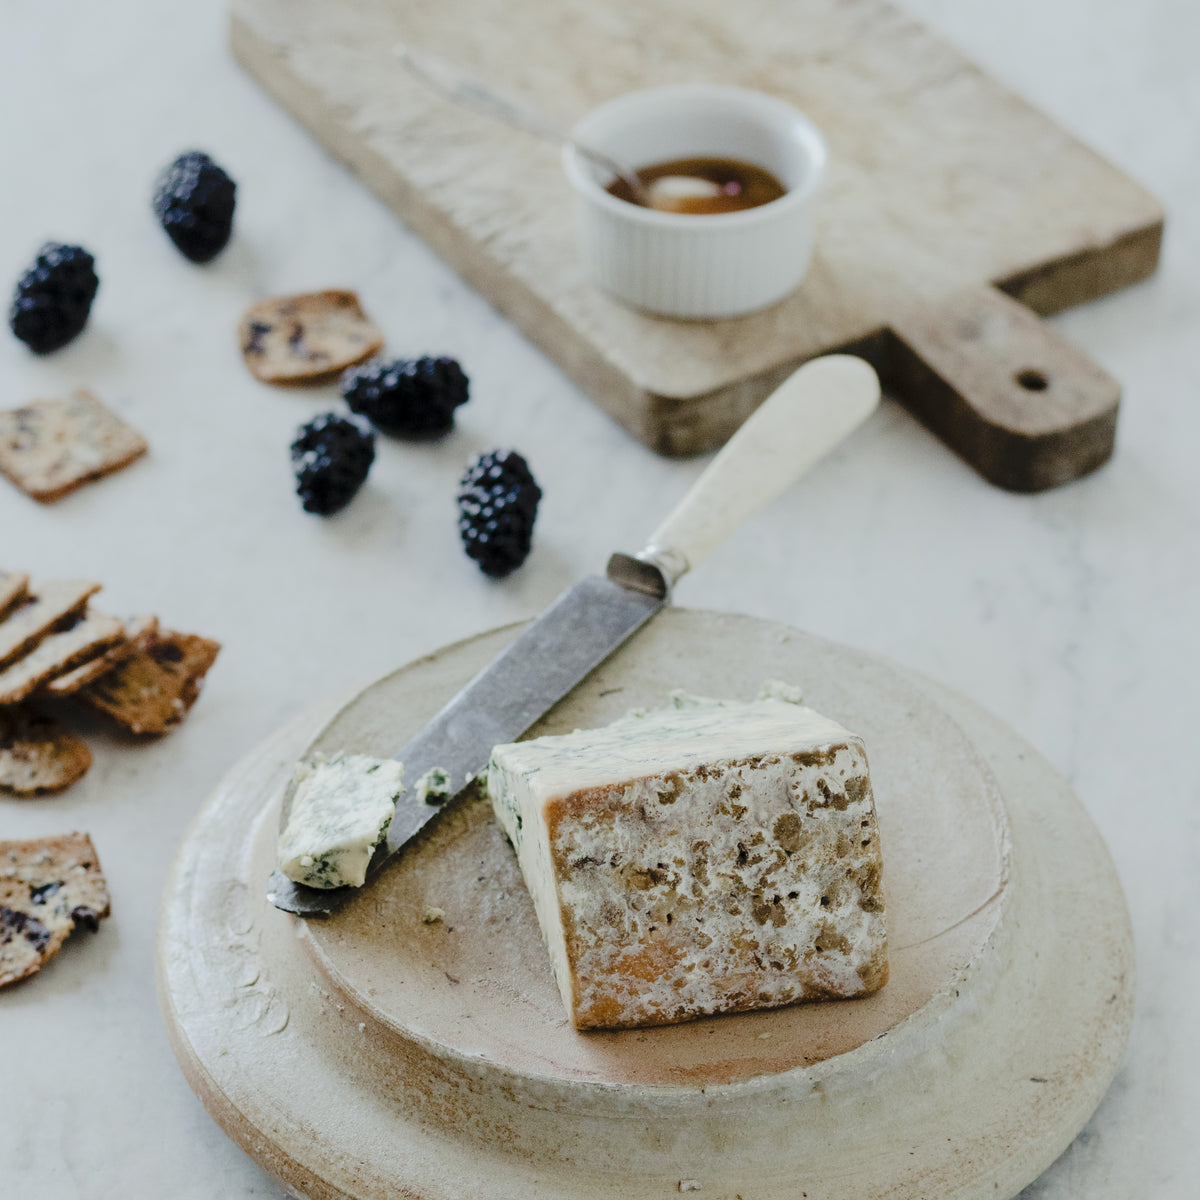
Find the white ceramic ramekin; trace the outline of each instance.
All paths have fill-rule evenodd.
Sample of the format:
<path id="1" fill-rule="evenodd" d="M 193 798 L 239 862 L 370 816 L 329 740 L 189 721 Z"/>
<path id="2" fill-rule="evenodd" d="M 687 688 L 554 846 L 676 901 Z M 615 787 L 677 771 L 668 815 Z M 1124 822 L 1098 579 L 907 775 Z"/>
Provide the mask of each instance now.
<path id="1" fill-rule="evenodd" d="M 814 124 L 795 108 L 776 98 L 740 88 L 688 83 L 623 95 L 591 111 L 572 130 L 573 138 L 635 168 L 686 157 L 715 156 L 746 161 L 773 172 L 787 190 L 782 198 L 755 208 L 727 214 L 699 215 L 660 212 L 621 201 L 604 190 L 612 177 L 568 144 L 563 151 L 564 168 L 576 194 L 582 254 L 596 282 L 621 301 L 658 315 L 698 319 L 734 316 L 765 308 L 786 296 L 801 282 L 812 256 L 814 199 L 826 167 L 826 143 Z"/>

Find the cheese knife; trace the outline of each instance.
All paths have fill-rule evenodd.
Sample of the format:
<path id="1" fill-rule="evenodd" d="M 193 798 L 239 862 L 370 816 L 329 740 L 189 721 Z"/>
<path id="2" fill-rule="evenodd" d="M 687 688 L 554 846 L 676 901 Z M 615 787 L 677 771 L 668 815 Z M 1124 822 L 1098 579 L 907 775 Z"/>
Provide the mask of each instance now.
<path id="1" fill-rule="evenodd" d="M 493 746 L 515 740 L 669 602 L 673 585 L 754 513 L 776 497 L 866 419 L 879 402 L 880 386 L 872 367 L 855 356 L 831 355 L 809 361 L 785 380 L 731 438 L 637 555 L 612 554 L 604 576 L 590 576 L 568 589 L 448 703 L 395 757 L 404 764 L 405 785 L 385 839 L 374 853 L 364 887 L 445 805 L 428 804 L 416 794 L 415 782 L 433 767 L 449 771 L 452 791 L 458 792 L 487 765 Z M 304 917 L 326 916 L 362 889 L 347 887 L 321 889 L 295 883 L 276 870 L 267 883 L 268 900 L 279 908 Z M 295 784 L 290 783 L 284 797 L 281 827 L 286 821 Z"/>

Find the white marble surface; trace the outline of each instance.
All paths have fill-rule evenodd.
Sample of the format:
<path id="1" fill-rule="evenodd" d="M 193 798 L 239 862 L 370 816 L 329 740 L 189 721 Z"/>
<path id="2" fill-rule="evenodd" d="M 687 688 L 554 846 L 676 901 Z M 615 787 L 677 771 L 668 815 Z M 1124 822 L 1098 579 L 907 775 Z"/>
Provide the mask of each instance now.
<path id="1" fill-rule="evenodd" d="M 153 989 L 154 910 L 169 859 L 191 816 L 226 766 L 309 700 L 367 678 L 446 641 L 535 612 L 616 546 L 633 547 L 703 465 L 655 459 L 607 420 L 244 77 L 225 50 L 223 4 L 0 0 L 0 127 L 3 162 L 0 280 L 14 280 L 43 237 L 80 241 L 95 252 L 103 283 L 86 336 L 45 360 L 0 334 L 0 384 L 4 406 L 87 383 L 149 435 L 152 456 L 126 472 L 45 509 L 0 486 L 0 561 L 45 576 L 85 574 L 104 581 L 111 611 L 148 610 L 226 643 L 200 705 L 179 733 L 144 748 L 98 733 L 92 774 L 60 799 L 0 800 L 0 838 L 90 830 L 112 884 L 115 914 L 96 937 L 78 936 L 38 979 L 0 993 L 0 1197 L 214 1200 L 285 1194 L 218 1130 L 186 1087 L 161 1030 Z M 1199 338 L 1200 12 L 1191 1 L 907 0 L 910 8 L 1157 192 L 1169 208 L 1164 266 L 1153 280 L 1055 322 L 1126 384 L 1117 458 L 1091 479 L 1040 497 L 1009 496 L 986 485 L 892 404 L 846 445 L 681 587 L 681 603 L 752 612 L 873 649 L 949 683 L 1012 723 L 1071 780 L 1111 846 L 1131 906 L 1140 966 L 1137 1017 L 1127 1060 L 1102 1107 L 1066 1155 L 1025 1194 L 1031 1200 L 1193 1197 L 1200 1168 L 1200 1039 L 1193 1006 L 1200 984 L 1200 780 L 1195 759 L 1197 612 L 1200 607 Z M 231 334 L 241 307 L 259 294 L 332 285 L 357 287 L 397 353 L 452 352 L 471 374 L 473 394 L 455 435 L 433 448 L 383 442 L 367 489 L 344 515 L 327 522 L 302 514 L 292 492 L 285 448 L 297 423 L 335 404 L 334 390 L 274 392 L 244 373 Z M 454 529 L 453 484 L 468 455 L 501 443 L 526 452 L 546 492 L 533 558 L 509 582 L 490 583 L 461 554 Z M 191 145 L 211 150 L 240 183 L 236 241 L 212 267 L 197 269 L 178 256 L 148 214 L 149 185 L 160 164 Z"/>

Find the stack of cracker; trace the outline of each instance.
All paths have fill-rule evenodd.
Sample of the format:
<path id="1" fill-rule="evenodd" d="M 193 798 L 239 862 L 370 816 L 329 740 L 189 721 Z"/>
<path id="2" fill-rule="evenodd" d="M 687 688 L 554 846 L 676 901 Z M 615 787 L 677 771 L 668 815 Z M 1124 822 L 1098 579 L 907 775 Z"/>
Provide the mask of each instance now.
<path id="1" fill-rule="evenodd" d="M 93 759 L 85 743 L 36 702 L 70 697 L 103 713 L 133 733 L 155 735 L 166 733 L 187 715 L 198 696 L 203 678 L 215 660 L 221 645 L 210 639 L 161 628 L 156 618 L 145 616 L 123 621 L 92 609 L 89 602 L 101 585 L 83 580 L 55 581 L 31 588 L 28 575 L 0 569 L 0 791 L 25 796 L 61 791 L 85 775 Z"/>

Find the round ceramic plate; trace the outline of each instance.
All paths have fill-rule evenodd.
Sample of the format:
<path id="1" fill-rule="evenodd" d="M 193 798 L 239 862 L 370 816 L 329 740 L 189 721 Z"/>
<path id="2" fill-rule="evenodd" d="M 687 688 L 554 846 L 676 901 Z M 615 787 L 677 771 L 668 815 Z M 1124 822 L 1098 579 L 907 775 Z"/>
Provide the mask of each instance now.
<path id="1" fill-rule="evenodd" d="M 568 1025 L 516 860 L 478 796 L 460 799 L 374 883 L 331 919 L 304 923 L 265 901 L 282 792 L 295 760 L 311 748 L 391 755 L 516 634 L 515 626 L 448 647 L 383 678 L 335 712 L 295 722 L 236 767 L 201 812 L 182 846 L 166 891 L 159 941 L 160 989 L 168 1031 L 187 1078 L 224 1130 L 300 1196 L 373 1200 L 402 1195 L 431 1200 L 657 1200 L 691 1190 L 719 1200 L 968 1200 L 1013 1196 L 1059 1155 L 1094 1110 L 1115 1072 L 1132 1017 L 1132 948 L 1126 908 L 1107 852 L 1077 799 L 1029 745 L 966 700 L 875 657 L 748 617 L 667 609 L 546 716 L 534 733 L 600 725 L 635 707 L 664 703 L 673 687 L 719 697 L 752 698 L 765 677 L 800 684 L 807 703 L 862 735 L 868 748 L 883 851 L 891 975 L 885 989 L 863 1000 L 802 1005 L 639 1031 L 579 1033 Z"/>

